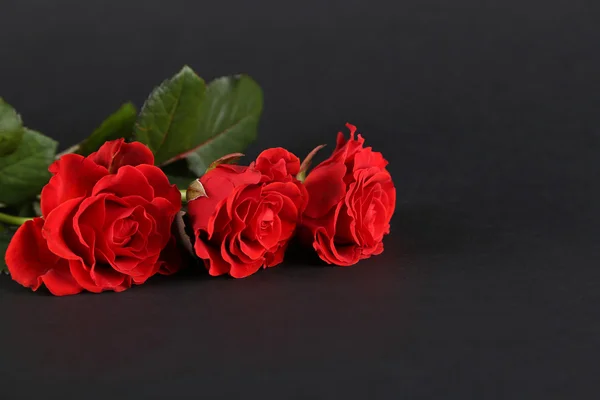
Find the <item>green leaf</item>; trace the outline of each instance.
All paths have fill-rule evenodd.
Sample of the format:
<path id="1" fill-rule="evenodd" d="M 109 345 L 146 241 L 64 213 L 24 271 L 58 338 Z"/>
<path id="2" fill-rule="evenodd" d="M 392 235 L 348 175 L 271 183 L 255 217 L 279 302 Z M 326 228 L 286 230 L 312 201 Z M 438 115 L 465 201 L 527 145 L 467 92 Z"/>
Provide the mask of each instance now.
<path id="1" fill-rule="evenodd" d="M 19 217 L 26 217 L 26 218 L 35 216 L 36 212 L 34 208 L 34 202 L 27 202 L 17 205 L 16 209 L 18 210 L 17 215 Z"/>
<path id="2" fill-rule="evenodd" d="M 225 155 L 238 152 L 244 152 L 248 145 L 256 139 L 258 125 L 263 106 L 263 95 L 260 87 L 251 77 L 244 75 L 218 78 L 208 84 L 206 92 L 206 98 L 203 103 L 201 112 L 202 118 L 198 135 L 199 145 L 186 155 L 189 167 L 197 176 L 201 176 L 212 162 Z"/>
<path id="3" fill-rule="evenodd" d="M 143 106 L 134 129 L 135 139 L 147 145 L 153 152 L 155 156 L 155 164 L 160 165 L 185 152 L 195 147 L 199 142 L 197 135 L 198 129 L 201 119 L 201 106 L 204 100 L 206 87 L 204 82 L 190 67 L 186 66 L 172 78 L 165 81 L 151 93 Z"/>
<path id="4" fill-rule="evenodd" d="M 26 200 L 34 199 L 50 178 L 50 174 L 47 169 L 54 160 L 57 146 L 57 142 L 33 130 L 25 129 L 22 141 L 14 153 L 0 158 L 0 202 L 9 205 L 13 205 L 18 204 Z"/>
<path id="5" fill-rule="evenodd" d="M 187 163 L 185 159 L 182 159 L 161 167 L 161 168 L 168 178 L 171 184 L 175 184 L 181 190 L 186 190 L 191 182 L 198 177 L 194 175 L 189 171 Z"/>
<path id="6" fill-rule="evenodd" d="M 196 178 L 185 177 L 179 176 L 167 175 L 167 177 L 170 183 L 173 184 L 177 185 L 178 189 L 182 190 L 186 190 L 189 186 Z"/>
<path id="7" fill-rule="evenodd" d="M 1 98 L 0 99 L 0 156 L 8 155 L 16 151 L 22 139 L 24 131 L 20 117 L 12 107 Z"/>
<path id="8" fill-rule="evenodd" d="M 5 254 L 11 239 L 15 232 L 15 229 L 12 229 L 4 225 L 0 224 L 0 273 L 9 274 L 8 269 L 5 260 Z"/>
<path id="9" fill-rule="evenodd" d="M 129 139 L 133 134 L 133 130 L 137 116 L 137 111 L 135 107 L 132 103 L 125 103 L 114 113 L 109 116 L 89 137 L 79 144 L 76 153 L 86 156 L 98 150 L 106 141 L 115 140 L 121 138 Z"/>

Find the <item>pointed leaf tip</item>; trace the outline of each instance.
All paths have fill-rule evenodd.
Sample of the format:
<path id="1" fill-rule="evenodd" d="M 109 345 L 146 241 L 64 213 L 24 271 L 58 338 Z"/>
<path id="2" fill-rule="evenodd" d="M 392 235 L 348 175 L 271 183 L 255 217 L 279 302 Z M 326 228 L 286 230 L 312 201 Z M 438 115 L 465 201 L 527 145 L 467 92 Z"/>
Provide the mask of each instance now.
<path id="1" fill-rule="evenodd" d="M 206 88 L 205 82 L 189 66 L 184 66 L 178 73 L 163 82 L 153 90 L 144 104 L 137 119 L 134 131 L 135 139 L 147 145 L 153 152 L 155 156 L 155 164 L 159 165 L 182 158 L 184 153 L 197 146 L 200 140 L 199 129 L 202 118 L 201 107 L 204 101 Z"/>
<path id="2" fill-rule="evenodd" d="M 81 155 L 86 156 L 97 150 L 107 141 L 115 140 L 121 138 L 128 139 L 133 135 L 133 131 L 137 115 L 137 109 L 131 102 L 127 102 L 116 111 L 105 119 L 99 127 L 86 139 L 79 144 L 69 149 Z M 68 152 L 62 152 L 60 155 L 66 154 Z"/>
<path id="3" fill-rule="evenodd" d="M 218 78 L 210 82 L 207 87 L 206 98 L 202 106 L 202 120 L 199 131 L 198 139 L 198 145 L 185 155 L 190 169 L 198 176 L 204 173 L 212 161 L 231 153 L 242 152 L 257 138 L 258 126 L 263 106 L 263 93 L 259 85 L 250 77 L 246 75 L 237 75 Z"/>
<path id="4" fill-rule="evenodd" d="M 24 136 L 16 150 L 9 155 L 0 157 L 0 196 L 0 202 L 10 205 L 17 205 L 27 200 L 35 198 L 45 184 L 47 184 L 51 175 L 48 171 L 48 167 L 54 160 L 56 150 L 58 143 L 52 139 L 32 130 L 24 128 Z"/>

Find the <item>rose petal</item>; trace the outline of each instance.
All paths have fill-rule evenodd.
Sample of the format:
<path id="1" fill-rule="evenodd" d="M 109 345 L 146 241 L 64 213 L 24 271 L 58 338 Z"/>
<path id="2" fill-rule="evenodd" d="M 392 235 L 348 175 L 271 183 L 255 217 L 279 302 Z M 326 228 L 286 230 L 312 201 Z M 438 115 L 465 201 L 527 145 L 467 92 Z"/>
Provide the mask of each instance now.
<path id="1" fill-rule="evenodd" d="M 278 147 L 265 150 L 257 157 L 254 168 L 262 173 L 264 175 L 263 181 L 290 181 L 293 177 L 297 175 L 300 169 L 300 161 L 298 157 L 284 148 Z"/>
<path id="2" fill-rule="evenodd" d="M 388 161 L 384 159 L 382 153 L 372 151 L 371 147 L 367 147 L 361 151 L 356 154 L 354 161 L 354 170 L 365 168 L 370 168 L 375 167 L 379 169 L 383 169 L 388 165 Z"/>
<path id="3" fill-rule="evenodd" d="M 146 178 L 151 187 L 154 189 L 154 198 L 159 197 L 167 199 L 172 205 L 173 212 L 177 212 L 181 207 L 181 195 L 176 185 L 171 185 L 163 171 L 159 168 L 152 165 L 140 165 L 135 168 L 142 173 Z"/>
<path id="4" fill-rule="evenodd" d="M 227 274 L 230 269 L 229 264 L 223 260 L 220 254 L 220 249 L 212 247 L 210 244 L 205 242 L 203 235 L 198 235 L 196 239 L 194 246 L 195 251 L 198 257 L 204 260 L 206 266 L 208 271 L 211 276 L 217 276 Z"/>
<path id="5" fill-rule="evenodd" d="M 313 245 L 320 258 L 329 263 L 341 266 L 349 266 L 357 263 L 360 259 L 360 247 L 352 245 L 342 246 L 336 246 L 333 238 L 329 238 L 323 228 L 319 228 L 315 233 L 315 240 Z"/>
<path id="6" fill-rule="evenodd" d="M 207 229 L 209 225 L 209 220 L 213 215 L 221 202 L 225 203 L 226 199 L 233 191 L 238 186 L 258 183 L 261 178 L 261 174 L 257 171 L 244 167 L 229 165 L 220 165 L 206 174 L 200 179 L 205 189 L 207 196 L 200 197 L 188 203 L 188 212 L 194 232 L 200 229 Z"/>
<path id="7" fill-rule="evenodd" d="M 321 167 L 317 167 L 309 174 L 304 183 L 309 195 L 309 200 L 305 212 L 306 216 L 317 219 L 328 213 L 344 196 L 346 192 L 346 186 L 343 180 L 346 170 L 345 164 L 335 163 Z"/>
<path id="8" fill-rule="evenodd" d="M 239 240 L 239 246 L 242 253 L 250 259 L 247 261 L 255 261 L 260 259 L 264 256 L 265 252 L 265 248 L 257 241 L 249 240 L 245 240 L 240 237 Z"/>
<path id="9" fill-rule="evenodd" d="M 115 270 L 109 264 L 96 263 L 90 270 L 90 276 L 96 285 L 103 290 L 123 291 L 131 286 L 131 278 Z"/>
<path id="10" fill-rule="evenodd" d="M 70 271 L 68 260 L 61 260 L 57 264 L 42 277 L 44 284 L 53 295 L 60 296 L 71 295 L 79 293 L 84 290 L 77 282 L 72 275 Z"/>
<path id="11" fill-rule="evenodd" d="M 154 157 L 150 149 L 140 142 L 125 143 L 123 138 L 107 142 L 96 152 L 90 154 L 87 158 L 104 167 L 111 173 L 116 173 L 122 167 L 127 165 L 134 166 L 145 164 L 154 165 Z"/>
<path id="12" fill-rule="evenodd" d="M 355 139 L 356 127 L 353 125 L 347 123 L 346 125 L 350 132 L 350 139 L 346 141 L 344 134 L 342 132 L 338 132 L 337 143 L 336 148 L 330 159 L 324 162 L 331 162 L 354 163 L 354 156 L 363 149 L 364 139 L 361 135 L 358 135 L 358 139 Z"/>
<path id="13" fill-rule="evenodd" d="M 265 261 L 261 260 L 254 263 L 236 263 L 231 266 L 230 275 L 234 278 L 238 279 L 245 278 L 255 273 L 260 269 L 264 262 Z"/>
<path id="14" fill-rule="evenodd" d="M 108 171 L 103 167 L 96 164 L 92 161 L 76 154 L 66 154 L 56 161 L 49 167 L 49 171 L 54 174 L 47 185 L 42 189 L 41 196 L 41 208 L 43 216 L 47 217 L 51 211 L 63 203 L 74 198 L 85 197 L 89 196 L 92 192 L 94 186 L 100 179 L 108 174 Z"/>
<path id="15" fill-rule="evenodd" d="M 157 254 L 150 257 L 148 257 L 136 263 L 132 259 L 128 259 L 122 260 L 128 262 L 119 262 L 120 267 L 125 271 L 127 275 L 132 277 L 133 281 L 137 284 L 141 284 L 145 282 L 149 278 L 157 273 L 160 266 L 158 262 L 159 254 Z"/>
<path id="16" fill-rule="evenodd" d="M 50 251 L 45 240 L 42 235 L 42 228 L 45 221 L 41 218 L 35 218 L 32 220 L 26 221 L 17 231 L 10 242 L 5 255 L 5 260 L 12 278 L 23 286 L 28 287 L 35 291 L 39 288 L 42 283 L 42 276 L 62 260 Z"/>
<path id="17" fill-rule="evenodd" d="M 277 265 L 284 261 L 284 257 L 285 251 L 287 247 L 288 242 L 284 242 L 277 246 L 275 250 L 270 251 L 265 254 L 265 262 L 264 267 L 272 267 Z"/>
<path id="18" fill-rule="evenodd" d="M 62 258 L 70 260 L 83 260 L 82 253 L 89 256 L 90 251 L 89 244 L 81 242 L 73 227 L 73 219 L 78 210 L 80 205 L 84 199 L 82 198 L 74 198 L 63 203 L 52 211 L 48 216 L 42 230 L 42 234 L 47 241 L 48 247 L 52 252 Z"/>
<path id="19" fill-rule="evenodd" d="M 89 268 L 86 268 L 82 261 L 78 260 L 69 260 L 69 269 L 72 275 L 78 284 L 82 286 L 86 290 L 95 293 L 99 293 L 103 291 L 103 289 L 98 287 L 92 278 L 91 279 Z"/>
<path id="20" fill-rule="evenodd" d="M 93 189 L 92 196 L 95 196 L 101 193 L 109 193 L 119 197 L 124 197 L 132 195 L 139 196 L 151 202 L 154 198 L 154 191 L 145 175 L 135 167 L 126 165 L 120 168 L 116 174 L 107 175 L 97 182 Z"/>

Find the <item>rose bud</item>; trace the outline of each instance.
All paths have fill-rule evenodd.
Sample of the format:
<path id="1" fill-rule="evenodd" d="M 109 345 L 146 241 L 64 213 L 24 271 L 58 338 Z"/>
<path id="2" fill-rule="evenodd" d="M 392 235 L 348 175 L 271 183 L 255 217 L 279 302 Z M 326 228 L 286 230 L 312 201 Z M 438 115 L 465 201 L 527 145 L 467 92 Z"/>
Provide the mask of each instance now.
<path id="1" fill-rule="evenodd" d="M 140 284 L 156 273 L 173 273 L 179 266 L 167 264 L 170 257 L 161 257 L 161 251 L 174 244 L 171 235 L 171 224 L 181 205 L 181 196 L 176 186 L 170 184 L 164 173 L 154 165 L 154 158 L 150 150 L 141 143 L 126 143 L 121 139 L 105 143 L 97 152 L 86 157 L 67 153 L 49 167 L 53 176 L 41 192 L 42 217 L 28 221 L 19 228 L 9 245 L 6 255 L 6 262 L 12 278 L 19 283 L 36 291 L 43 283 L 54 295 L 70 295 L 86 290 L 91 292 L 122 291 L 134 284 Z"/>
<path id="2" fill-rule="evenodd" d="M 309 195 L 309 201 L 302 219 L 302 233 L 305 239 L 312 243 L 320 258 L 328 263 L 344 266 L 352 265 L 363 259 L 379 254 L 383 251 L 382 237 L 390 232 L 390 220 L 394 212 L 396 196 L 395 188 L 389 173 L 385 168 L 388 163 L 379 152 L 375 152 L 369 147 L 363 147 L 365 139 L 359 134 L 355 140 L 356 127 L 347 123 L 351 137 L 347 141 L 342 133 L 338 133 L 337 145 L 331 157 L 314 168 L 308 175 L 304 183 Z"/>
<path id="3" fill-rule="evenodd" d="M 262 174 L 261 182 L 291 182 L 297 186 L 301 193 L 301 202 L 298 207 L 302 211 L 305 209 L 308 202 L 308 194 L 305 187 L 296 177 L 299 173 L 301 169 L 300 161 L 297 156 L 283 148 L 269 148 L 260 153 L 252 167 Z M 302 216 L 300 212 L 299 219 Z"/>
<path id="4" fill-rule="evenodd" d="M 236 278 L 246 277 L 256 272 L 262 267 L 272 267 L 282 262 L 288 242 L 294 234 L 298 220 L 307 202 L 305 188 L 293 177 L 299 167 L 299 159 L 283 149 L 269 149 L 262 153 L 251 167 L 221 164 L 210 170 L 190 187 L 188 194 L 193 193 L 193 197 L 188 197 L 188 212 L 195 238 L 194 248 L 198 257 L 202 259 L 210 275 L 215 276 L 228 274 Z"/>

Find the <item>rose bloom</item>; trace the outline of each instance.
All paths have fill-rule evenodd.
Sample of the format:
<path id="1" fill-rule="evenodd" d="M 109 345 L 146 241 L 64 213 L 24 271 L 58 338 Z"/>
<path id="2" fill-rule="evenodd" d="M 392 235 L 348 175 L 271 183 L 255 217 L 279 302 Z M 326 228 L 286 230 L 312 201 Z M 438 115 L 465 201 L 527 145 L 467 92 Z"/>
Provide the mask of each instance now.
<path id="1" fill-rule="evenodd" d="M 308 205 L 303 215 L 302 224 L 303 235 L 314 247 L 321 259 L 328 263 L 344 266 L 352 265 L 363 259 L 379 254 L 383 251 L 382 237 L 390 232 L 390 220 L 394 212 L 396 197 L 395 188 L 389 173 L 385 168 L 388 163 L 379 152 L 375 152 L 369 147 L 363 147 L 365 139 L 359 134 L 355 140 L 356 127 L 347 123 L 350 133 L 350 140 L 346 140 L 342 132 L 338 133 L 337 145 L 331 157 L 314 168 L 307 177 L 304 183 L 309 195 Z"/>
<path id="2" fill-rule="evenodd" d="M 126 143 L 121 139 L 105 143 L 97 152 L 85 157 L 74 154 L 66 154 L 48 168 L 54 175 L 41 192 L 42 217 L 28 221 L 19 228 L 9 245 L 6 255 L 6 262 L 12 278 L 19 283 L 36 291 L 43 283 L 54 295 L 71 295 L 86 290 L 91 292 L 122 291 L 134 284 L 140 284 L 158 272 L 167 274 L 175 271 L 179 266 L 167 263 L 167 257 L 161 257 L 161 253 L 166 247 L 175 245 L 171 233 L 171 224 L 181 205 L 180 193 L 159 168 L 153 165 L 154 159 L 150 150 L 141 143 Z M 170 258 L 174 251 L 166 251 Z"/>
<path id="3" fill-rule="evenodd" d="M 210 275 L 216 276 L 224 274 L 228 274 L 236 278 L 246 277 L 256 272 L 262 267 L 272 267 L 282 262 L 288 242 L 295 232 L 298 220 L 306 205 L 307 199 L 304 187 L 295 177 L 301 167 L 298 158 L 284 149 L 277 148 L 265 150 L 250 167 L 233 165 L 219 165 L 198 179 L 206 194 L 188 202 L 188 212 L 195 237 L 194 249 L 198 257 L 203 259 Z"/>

